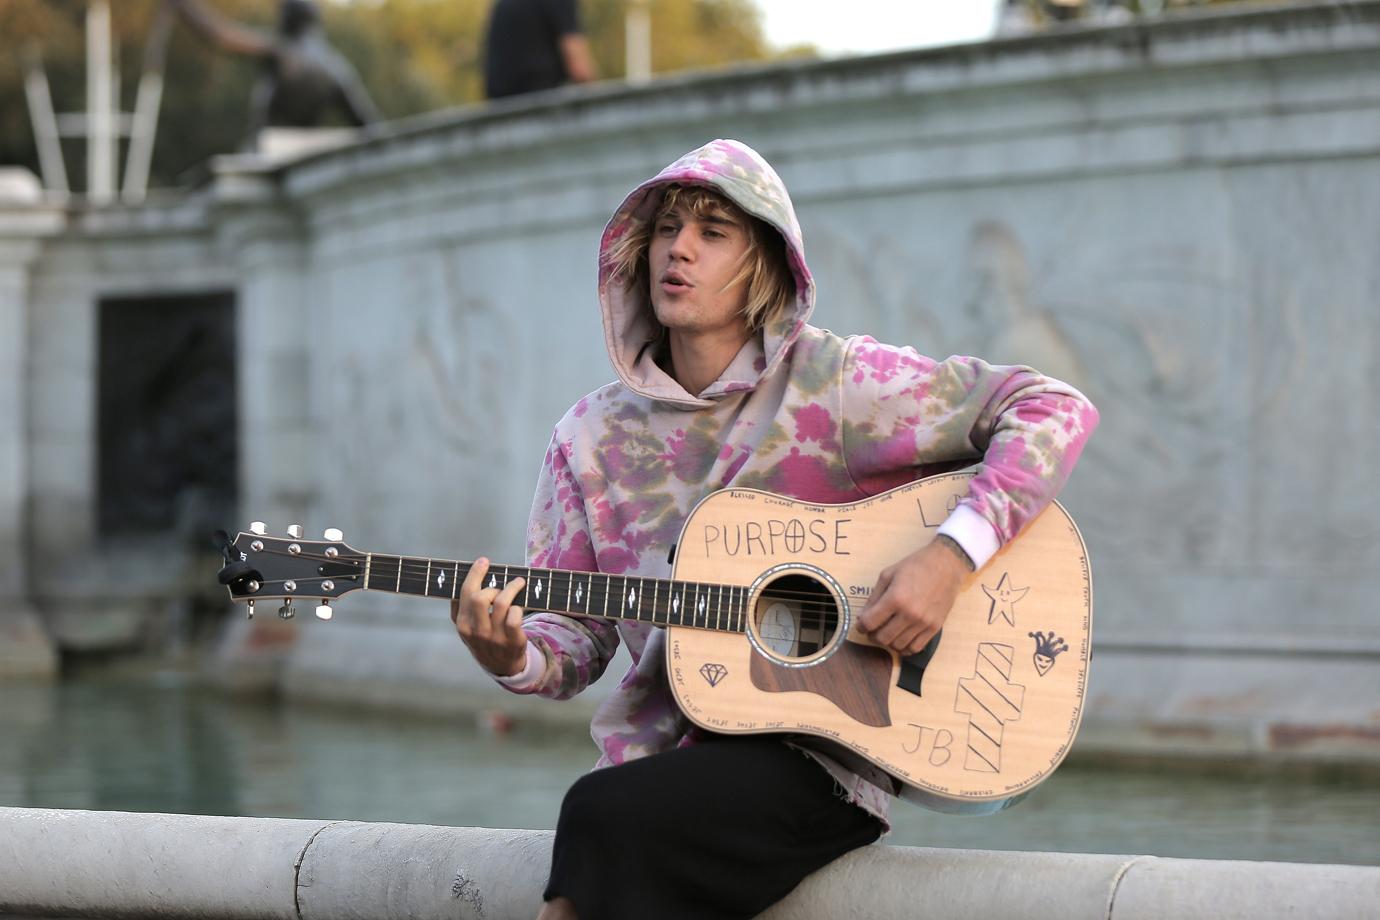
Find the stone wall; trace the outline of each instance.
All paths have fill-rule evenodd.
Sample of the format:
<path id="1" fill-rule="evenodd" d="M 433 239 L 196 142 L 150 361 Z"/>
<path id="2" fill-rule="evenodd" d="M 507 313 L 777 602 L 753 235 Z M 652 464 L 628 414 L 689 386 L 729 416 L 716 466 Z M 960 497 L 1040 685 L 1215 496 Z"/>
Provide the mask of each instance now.
<path id="1" fill-rule="evenodd" d="M 241 496 L 244 519 L 341 527 L 357 549 L 450 557 L 520 559 L 527 500 L 552 424 L 576 397 L 608 380 L 593 285 L 598 231 L 626 190 L 681 153 L 717 135 L 746 140 L 773 162 L 792 191 L 819 286 L 818 324 L 921 348 L 1031 364 L 1080 385 L 1101 408 L 1104 420 L 1064 498 L 1090 545 L 1097 592 L 1094 664 L 1085 745 L 1380 757 L 1380 630 L 1369 603 L 1380 569 L 1380 498 L 1363 460 L 1380 448 L 1376 413 L 1380 228 L 1380 3 L 1368 0 L 1174 17 L 1146 25 L 1080 30 L 942 49 L 666 78 L 646 87 L 603 86 L 418 118 L 380 136 L 287 162 L 226 158 L 207 187 L 132 211 L 74 212 L 29 268 L 26 393 L 32 594 L 56 634 L 85 642 L 147 609 L 153 587 L 137 573 L 157 570 L 160 549 L 108 545 L 91 532 L 91 315 L 95 298 L 117 292 L 234 289 L 240 325 Z M 293 692 L 444 706 L 485 685 L 454 641 L 440 604 L 354 594 L 328 628 L 307 623 L 287 670 Z M 263 642 L 241 626 L 231 643 Z"/>
<path id="2" fill-rule="evenodd" d="M 0 648 L 0 675 L 48 677 L 56 672 L 56 652 L 32 604 L 28 562 L 29 550 L 25 528 L 32 475 L 25 443 L 29 392 L 23 372 L 29 329 L 29 295 L 31 266 L 40 253 L 44 238 L 61 230 L 63 218 L 57 210 L 43 205 L 37 180 L 22 170 L 0 170 L 0 366 L 4 381 L 0 388 L 0 560 Z"/>

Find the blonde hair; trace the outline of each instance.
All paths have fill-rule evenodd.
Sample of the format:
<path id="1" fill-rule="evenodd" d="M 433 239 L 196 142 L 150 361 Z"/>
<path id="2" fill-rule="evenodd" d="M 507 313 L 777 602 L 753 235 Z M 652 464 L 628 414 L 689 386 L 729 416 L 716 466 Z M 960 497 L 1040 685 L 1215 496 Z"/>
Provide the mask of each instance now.
<path id="1" fill-rule="evenodd" d="M 659 219 L 674 209 L 681 208 L 698 220 L 713 216 L 726 216 L 744 225 L 748 235 L 748 247 L 741 259 L 742 267 L 728 283 L 727 288 L 747 281 L 747 298 L 743 314 L 751 331 L 756 332 L 790 309 L 797 295 L 795 281 L 789 266 L 785 242 L 781 234 L 765 222 L 751 216 L 718 192 L 699 186 L 669 185 L 653 216 L 648 221 L 635 221 L 628 231 L 611 246 L 605 260 L 615 282 L 623 282 L 628 290 L 648 292 L 650 283 L 648 257 L 653 228 Z"/>

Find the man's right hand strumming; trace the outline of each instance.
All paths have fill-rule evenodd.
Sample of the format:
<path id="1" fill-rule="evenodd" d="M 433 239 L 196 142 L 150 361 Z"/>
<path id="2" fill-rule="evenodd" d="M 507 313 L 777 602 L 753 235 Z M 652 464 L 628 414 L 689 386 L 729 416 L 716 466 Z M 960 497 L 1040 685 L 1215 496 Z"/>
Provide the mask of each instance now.
<path id="1" fill-rule="evenodd" d="M 473 565 L 461 586 L 459 596 L 451 605 L 451 618 L 459 636 L 482 667 L 494 675 L 505 677 L 520 674 L 526 663 L 527 638 L 521 624 L 524 609 L 512 603 L 526 582 L 520 577 L 513 580 L 502 589 L 481 587 L 490 562 L 481 556 Z"/>

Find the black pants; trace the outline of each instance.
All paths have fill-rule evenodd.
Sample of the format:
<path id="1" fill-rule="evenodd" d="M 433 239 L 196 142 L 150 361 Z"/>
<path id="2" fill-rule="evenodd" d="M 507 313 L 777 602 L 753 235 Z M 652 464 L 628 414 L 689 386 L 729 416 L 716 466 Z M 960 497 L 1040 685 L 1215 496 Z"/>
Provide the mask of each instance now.
<path id="1" fill-rule="evenodd" d="M 751 918 L 789 893 L 805 876 L 851 850 L 875 841 L 881 833 L 880 821 L 836 795 L 834 779 L 819 765 L 774 737 L 714 736 L 714 740 L 595 771 L 580 778 L 566 793 L 556 831 L 551 874 L 544 895 L 546 901 L 561 895 L 572 900 L 580 920 L 722 920 Z"/>

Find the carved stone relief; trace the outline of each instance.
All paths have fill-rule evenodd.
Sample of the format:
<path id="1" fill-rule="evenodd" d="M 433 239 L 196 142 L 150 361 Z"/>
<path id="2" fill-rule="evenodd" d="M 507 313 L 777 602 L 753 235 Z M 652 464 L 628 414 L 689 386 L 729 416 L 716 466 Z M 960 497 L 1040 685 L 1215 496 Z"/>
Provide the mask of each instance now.
<path id="1" fill-rule="evenodd" d="M 387 309 L 387 322 L 363 321 L 378 333 L 378 338 L 357 343 L 347 370 L 349 402 L 367 406 L 366 423 L 358 426 L 350 453 L 351 481 L 365 484 L 359 491 L 374 497 L 364 511 L 367 526 L 382 538 L 408 540 L 407 546 L 434 552 L 501 552 L 500 546 L 478 546 L 477 540 L 500 542 L 502 534 L 522 533 L 525 504 L 537 458 L 515 463 L 511 447 L 513 401 L 502 393 L 513 367 L 510 351 L 516 338 L 511 320 L 494 309 L 488 298 L 465 282 L 464 255 L 450 246 L 440 246 L 407 256 L 394 276 L 398 292 Z M 348 308 L 356 315 L 379 308 L 359 300 Z M 509 481 L 517 471 L 522 474 L 520 488 Z"/>
<path id="2" fill-rule="evenodd" d="M 1215 347 L 1230 334 L 1235 299 L 1216 310 L 1192 309 L 1221 295 L 1226 283 L 1208 267 L 1200 270 L 1204 255 L 1182 249 L 1141 250 L 1131 241 L 1103 240 L 1091 255 L 1085 216 L 1075 201 L 1067 214 L 1045 220 L 1037 249 L 1009 221 L 979 216 L 946 232 L 953 249 L 933 236 L 933 225 L 909 227 L 878 214 L 872 224 L 890 229 L 860 233 L 843 214 L 813 230 L 807 247 L 821 290 L 819 319 L 827 326 L 842 314 L 839 332 L 861 331 L 941 357 L 950 353 L 972 354 L 994 363 L 1028 364 L 1085 392 L 1102 409 L 1102 424 L 1068 493 L 1076 502 L 1080 526 L 1095 536 L 1100 554 L 1177 563 L 1222 552 L 1228 536 L 1221 532 L 1223 441 L 1230 426 L 1222 417 L 1223 381 Z"/>

